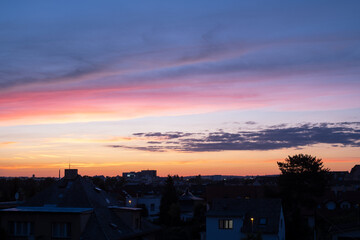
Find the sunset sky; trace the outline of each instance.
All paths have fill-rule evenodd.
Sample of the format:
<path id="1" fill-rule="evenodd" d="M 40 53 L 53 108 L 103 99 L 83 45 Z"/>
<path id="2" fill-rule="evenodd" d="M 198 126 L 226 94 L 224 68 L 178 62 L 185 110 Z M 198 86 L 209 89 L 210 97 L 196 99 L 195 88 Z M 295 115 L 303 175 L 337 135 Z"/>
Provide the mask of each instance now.
<path id="1" fill-rule="evenodd" d="M 144 169 L 157 169 L 158 175 L 177 174 L 185 176 L 198 174 L 247 175 L 279 174 L 276 161 L 281 161 L 289 155 L 307 153 L 323 159 L 325 166 L 333 170 L 349 170 L 360 161 L 360 1 L 356 0 L 336 1 L 272 1 L 240 0 L 166 1 L 149 0 L 117 1 L 25 1 L 1 0 L 0 5 L 0 176 L 57 176 L 59 170 L 67 167 L 69 163 L 83 175 L 120 175 L 124 171 L 138 171 Z"/>

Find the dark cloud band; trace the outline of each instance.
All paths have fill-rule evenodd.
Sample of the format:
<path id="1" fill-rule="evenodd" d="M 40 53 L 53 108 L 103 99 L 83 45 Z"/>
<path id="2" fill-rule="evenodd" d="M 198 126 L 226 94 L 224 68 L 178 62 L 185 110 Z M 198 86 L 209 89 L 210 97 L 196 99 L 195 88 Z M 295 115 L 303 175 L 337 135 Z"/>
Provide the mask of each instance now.
<path id="1" fill-rule="evenodd" d="M 241 150 L 273 150 L 287 148 L 300 148 L 317 144 L 330 144 L 336 147 L 342 147 L 346 146 L 353 147 L 360 147 L 360 122 L 344 122 L 340 123 L 319 123 L 315 124 L 311 123 L 301 124 L 294 126 L 283 124 L 268 127 L 263 129 L 232 132 L 219 131 L 211 132 L 204 134 L 194 133 L 174 132 L 162 133 L 158 132 L 154 133 L 135 133 L 134 136 L 138 136 L 154 138 L 155 141 L 148 141 L 146 146 L 141 147 L 120 145 L 110 145 L 107 147 L 132 149 L 155 152 L 162 152 L 172 150 L 184 152 L 207 152 L 218 151 Z M 163 140 L 159 140 L 159 137 L 163 137 Z M 168 141 L 170 139 L 173 141 Z"/>

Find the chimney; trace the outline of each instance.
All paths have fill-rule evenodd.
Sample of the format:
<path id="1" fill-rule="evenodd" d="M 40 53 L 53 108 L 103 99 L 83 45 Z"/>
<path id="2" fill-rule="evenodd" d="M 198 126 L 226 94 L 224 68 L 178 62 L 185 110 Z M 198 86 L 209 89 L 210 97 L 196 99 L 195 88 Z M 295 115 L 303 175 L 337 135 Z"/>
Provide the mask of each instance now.
<path id="1" fill-rule="evenodd" d="M 75 179 L 78 175 L 78 169 L 65 169 L 65 174 L 64 178 L 70 180 L 71 180 Z"/>

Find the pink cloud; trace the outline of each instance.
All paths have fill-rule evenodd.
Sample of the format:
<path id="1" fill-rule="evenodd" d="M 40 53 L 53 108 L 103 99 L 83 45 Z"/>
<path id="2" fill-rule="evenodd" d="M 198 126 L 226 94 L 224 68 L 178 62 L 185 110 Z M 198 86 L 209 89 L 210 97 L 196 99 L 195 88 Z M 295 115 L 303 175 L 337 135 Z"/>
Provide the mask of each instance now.
<path id="1" fill-rule="evenodd" d="M 47 120 L 60 120 L 64 118 L 71 122 L 71 116 L 82 115 L 89 121 L 94 120 L 139 117 L 153 115 L 174 115 L 193 113 L 200 113 L 225 110 L 264 108 L 277 109 L 282 111 L 303 110 L 321 110 L 359 107 L 360 100 L 353 85 L 343 85 L 337 82 L 325 85 L 308 81 L 301 82 L 300 79 L 291 79 L 287 82 L 284 77 L 280 77 L 275 74 L 262 78 L 257 78 L 253 76 L 247 76 L 241 77 L 226 75 L 221 80 L 217 76 L 186 78 L 181 80 L 171 81 L 119 82 L 107 82 L 102 85 L 94 85 L 83 83 L 75 88 L 69 83 L 37 87 L 33 86 L 27 89 L 7 91 L 3 92 L 0 97 L 0 107 L 2 111 L 0 122 L 10 122 L 14 120 L 35 121 L 42 117 Z"/>

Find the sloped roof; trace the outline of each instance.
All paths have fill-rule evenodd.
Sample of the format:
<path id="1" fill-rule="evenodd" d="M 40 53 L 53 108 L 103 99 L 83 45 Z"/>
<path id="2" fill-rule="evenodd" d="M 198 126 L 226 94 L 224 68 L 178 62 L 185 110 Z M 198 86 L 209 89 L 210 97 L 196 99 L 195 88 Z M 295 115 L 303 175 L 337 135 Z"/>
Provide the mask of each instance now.
<path id="1" fill-rule="evenodd" d="M 126 225 L 109 207 L 117 204 L 116 200 L 104 191 L 95 186 L 90 179 L 79 176 L 72 180 L 66 179 L 63 178 L 50 187 L 24 203 L 22 207 L 38 207 L 52 205 L 58 208 L 81 208 L 92 209 L 92 212 L 85 229 L 82 235 L 82 239 L 124 239 L 125 236 L 130 237 L 136 235 L 140 235 L 148 231 L 155 231 L 160 229 L 153 225 L 144 224 L 142 230 L 144 231 L 135 231 Z"/>
<path id="2" fill-rule="evenodd" d="M 274 186 L 261 186 L 243 185 L 239 185 L 233 186 L 235 185 L 209 185 L 207 186 L 206 187 L 206 199 L 207 201 L 211 201 L 215 199 L 226 198 L 247 198 L 245 197 L 254 198 L 265 198 L 266 194 L 266 191 L 270 190 L 274 192 L 278 192 L 278 187 Z"/>
<path id="3" fill-rule="evenodd" d="M 212 217 L 221 217 L 225 218 L 238 217 L 244 219 L 244 224 L 241 232 L 251 232 L 252 230 L 255 232 L 259 231 L 265 233 L 277 233 L 279 228 L 280 215 L 282 210 L 281 203 L 281 199 L 217 199 L 213 201 L 211 209 L 207 212 L 207 216 Z M 266 224 L 260 224 L 260 218 L 266 218 Z M 252 225 L 250 218 L 254 218 Z"/>
<path id="4" fill-rule="evenodd" d="M 61 213 L 86 213 L 91 212 L 94 210 L 91 208 L 72 208 L 66 207 L 48 206 L 46 205 L 41 207 L 37 206 L 32 207 L 30 206 L 22 206 L 11 208 L 4 209 L 0 210 L 0 211 L 7 212 L 34 212 Z"/>
<path id="5" fill-rule="evenodd" d="M 184 193 L 183 193 L 179 199 L 181 201 L 201 201 L 204 199 L 195 196 L 190 192 L 188 188 L 187 188 Z"/>

